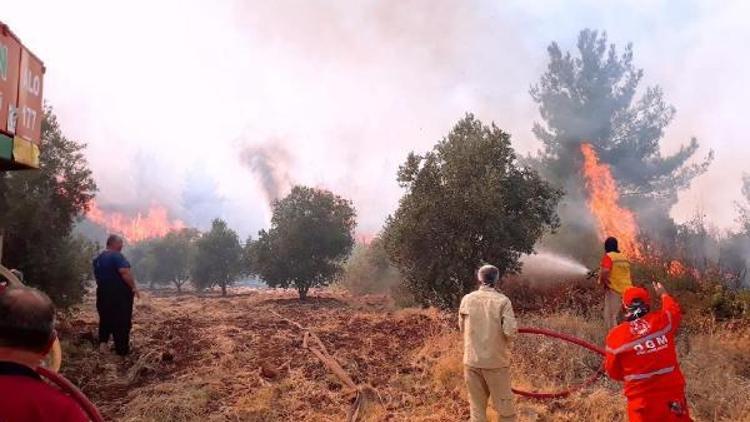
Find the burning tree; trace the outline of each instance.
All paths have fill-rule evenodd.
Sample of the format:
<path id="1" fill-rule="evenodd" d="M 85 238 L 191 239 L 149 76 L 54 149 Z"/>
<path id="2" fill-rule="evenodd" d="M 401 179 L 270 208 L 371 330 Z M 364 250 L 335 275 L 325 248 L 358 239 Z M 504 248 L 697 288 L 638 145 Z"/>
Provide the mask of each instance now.
<path id="1" fill-rule="evenodd" d="M 350 253 L 354 244 L 354 231 L 356 214 L 351 202 L 328 191 L 296 185 L 289 195 L 273 204 L 272 227 L 268 230 L 261 230 L 257 239 L 249 248 L 252 272 L 258 275 L 271 287 L 293 287 L 297 289 L 301 300 L 305 300 L 310 287 L 325 286 L 341 272 L 343 262 Z"/>
<path id="2" fill-rule="evenodd" d="M 589 208 L 597 221 L 599 238 L 614 236 L 618 239 L 621 250 L 632 258 L 640 258 L 641 248 L 637 241 L 638 229 L 633 212 L 620 206 L 620 198 L 617 185 L 611 173 L 609 166 L 601 164 L 595 152 L 590 144 L 582 144 L 581 148 L 584 158 L 583 174 L 589 193 L 588 200 Z"/>
<path id="3" fill-rule="evenodd" d="M 519 259 L 521 254 L 533 252 L 535 244 L 545 232 L 552 230 L 559 224 L 555 210 L 562 193 L 545 182 L 534 170 L 517 166 L 515 153 L 510 144 L 510 136 L 494 125 L 486 126 L 469 114 L 455 125 L 452 131 L 429 152 L 423 155 L 410 154 L 398 172 L 398 181 L 408 192 L 402 197 L 398 210 L 387 221 L 383 237 L 389 257 L 401 272 L 411 292 L 420 303 L 447 308 L 456 307 L 461 297 L 475 288 L 474 270 L 484 262 L 496 265 L 503 274 L 517 272 L 520 268 Z"/>
<path id="4" fill-rule="evenodd" d="M 706 171 L 713 157 L 712 151 L 703 161 L 696 164 L 687 164 L 700 147 L 695 138 L 673 155 L 666 156 L 661 153 L 660 146 L 664 131 L 675 115 L 675 108 L 665 102 L 662 91 L 658 86 L 647 87 L 640 98 L 635 97 L 644 71 L 633 66 L 633 45 L 628 45 L 620 56 L 614 44 L 607 46 L 607 36 L 588 29 L 580 32 L 577 45 L 578 55 L 563 52 L 554 41 L 548 48 L 549 62 L 547 70 L 529 93 L 537 104 L 544 123 L 535 123 L 533 132 L 544 145 L 540 155 L 532 159 L 545 177 L 565 189 L 567 197 L 565 203 L 574 205 L 561 207 L 561 216 L 565 227 L 561 234 L 569 239 L 563 246 L 571 246 L 575 252 L 584 239 L 582 233 L 590 233 L 591 217 L 577 212 L 584 198 L 580 170 L 582 166 L 581 144 L 590 143 L 602 162 L 610 166 L 614 177 L 622 191 L 624 205 L 635 211 L 642 228 L 661 238 L 672 238 L 676 232 L 668 211 L 676 203 L 678 192 L 688 187 L 694 178 Z"/>

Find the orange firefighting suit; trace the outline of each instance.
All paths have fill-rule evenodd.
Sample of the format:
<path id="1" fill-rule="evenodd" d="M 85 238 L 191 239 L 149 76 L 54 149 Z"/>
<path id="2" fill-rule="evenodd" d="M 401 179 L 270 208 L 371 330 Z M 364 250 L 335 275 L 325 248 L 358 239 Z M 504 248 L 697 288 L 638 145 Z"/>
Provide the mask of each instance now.
<path id="1" fill-rule="evenodd" d="M 682 317 L 680 307 L 672 297 L 665 293 L 662 297 L 662 309 L 652 311 L 639 318 L 621 323 L 610 331 L 606 340 L 606 355 L 605 368 L 608 375 L 615 380 L 624 381 L 624 391 L 628 401 L 628 415 L 631 422 L 648 422 L 691 421 L 684 394 L 685 381 L 678 364 L 675 346 L 675 336 Z"/>

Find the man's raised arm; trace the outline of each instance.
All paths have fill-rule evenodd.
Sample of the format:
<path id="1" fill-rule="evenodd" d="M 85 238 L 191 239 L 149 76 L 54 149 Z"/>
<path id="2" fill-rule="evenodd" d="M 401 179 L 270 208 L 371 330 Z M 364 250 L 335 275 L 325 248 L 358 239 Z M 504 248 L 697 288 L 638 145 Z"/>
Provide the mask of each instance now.
<path id="1" fill-rule="evenodd" d="M 671 319 L 674 330 L 678 329 L 680 325 L 682 317 L 681 308 L 677 302 L 666 290 L 660 282 L 652 283 L 655 293 L 655 294 L 661 298 L 662 309 L 670 314 Z"/>

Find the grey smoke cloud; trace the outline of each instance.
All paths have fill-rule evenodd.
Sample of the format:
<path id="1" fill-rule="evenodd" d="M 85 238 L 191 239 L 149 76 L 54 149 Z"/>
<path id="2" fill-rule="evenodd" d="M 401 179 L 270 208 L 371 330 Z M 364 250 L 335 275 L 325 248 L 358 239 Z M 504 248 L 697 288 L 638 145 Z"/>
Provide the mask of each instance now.
<path id="1" fill-rule="evenodd" d="M 432 147 L 467 110 L 509 132 L 520 154 L 539 148 L 530 130 L 539 115 L 527 92 L 546 67 L 546 46 L 555 39 L 565 49 L 573 49 L 578 31 L 585 27 L 604 29 L 618 46 L 634 42 L 636 64 L 646 70 L 644 85 L 661 85 L 678 114 L 666 135 L 665 148 L 669 153 L 695 135 L 701 142 L 700 158 L 711 148 L 717 152 L 716 164 L 682 196 L 673 213 L 681 222 L 690 217 L 697 205 L 702 205 L 711 220 L 723 226 L 731 225 L 737 213 L 732 204 L 740 196 L 741 174 L 750 153 L 745 138 L 750 129 L 741 114 L 750 95 L 750 65 L 745 44 L 750 35 L 747 19 L 750 3 L 739 0 L 719 3 L 699 0 L 638 2 L 581 0 L 540 2 L 479 0 L 475 2 L 445 1 L 272 1 L 219 0 L 211 3 L 189 0 L 106 2 L 27 0 L 4 3 L 3 20 L 46 62 L 45 97 L 55 107 L 66 135 L 89 143 L 87 154 L 99 186 L 101 201 L 128 207 L 147 196 L 158 198 L 188 222 L 223 216 L 244 236 L 266 226 L 271 218 L 266 199 L 278 196 L 275 155 L 264 151 L 251 172 L 236 139 L 262 140 L 280 136 L 284 150 L 293 152 L 293 167 L 287 167 L 288 182 L 324 187 L 355 201 L 361 230 L 374 233 L 397 204 L 401 193 L 394 176 L 409 150 L 424 151 Z M 133 164 L 140 150 L 152 158 L 142 182 L 134 175 L 142 170 Z M 194 183 L 185 183 L 196 161 L 206 172 Z"/>
<path id="2" fill-rule="evenodd" d="M 186 173 L 184 177 L 182 193 L 181 192 L 180 203 L 182 207 L 181 214 L 185 219 L 186 224 L 203 229 L 208 229 L 210 220 L 219 217 L 225 217 L 227 199 L 219 193 L 219 189 L 217 181 L 202 167 L 198 164 L 194 164 Z"/>
<path id="3" fill-rule="evenodd" d="M 293 184 L 293 180 L 291 174 L 292 158 L 289 152 L 280 141 L 269 141 L 268 143 L 260 145 L 247 146 L 242 150 L 240 158 L 243 164 L 247 166 L 257 178 L 269 204 L 283 197 L 291 188 Z"/>

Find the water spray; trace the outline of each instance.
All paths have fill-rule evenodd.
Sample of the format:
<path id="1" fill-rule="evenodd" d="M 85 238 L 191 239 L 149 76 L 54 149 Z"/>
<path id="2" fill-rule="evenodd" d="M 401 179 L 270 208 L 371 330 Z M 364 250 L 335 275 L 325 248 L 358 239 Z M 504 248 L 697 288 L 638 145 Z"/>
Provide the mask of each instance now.
<path id="1" fill-rule="evenodd" d="M 534 281 L 541 282 L 557 282 L 584 277 L 588 280 L 598 277 L 599 269 L 590 269 L 575 259 L 548 251 L 543 251 L 537 254 L 524 256 L 521 260 L 523 264 L 522 275 Z M 548 399 L 563 398 L 596 382 L 604 374 L 601 366 L 595 373 L 581 383 L 569 387 L 565 389 L 553 392 L 546 392 L 526 391 L 514 388 L 511 390 L 516 394 L 533 399 Z M 578 346 L 602 356 L 606 355 L 603 348 L 587 341 L 567 334 L 541 328 L 526 327 L 519 328 L 518 332 L 524 334 L 540 335 L 564 341 Z"/>
<path id="2" fill-rule="evenodd" d="M 570 257 L 548 251 L 540 251 L 538 254 L 526 255 L 521 258 L 522 267 L 521 278 L 528 281 L 533 285 L 552 285 L 584 278 L 592 272 L 584 265 L 578 261 Z"/>

